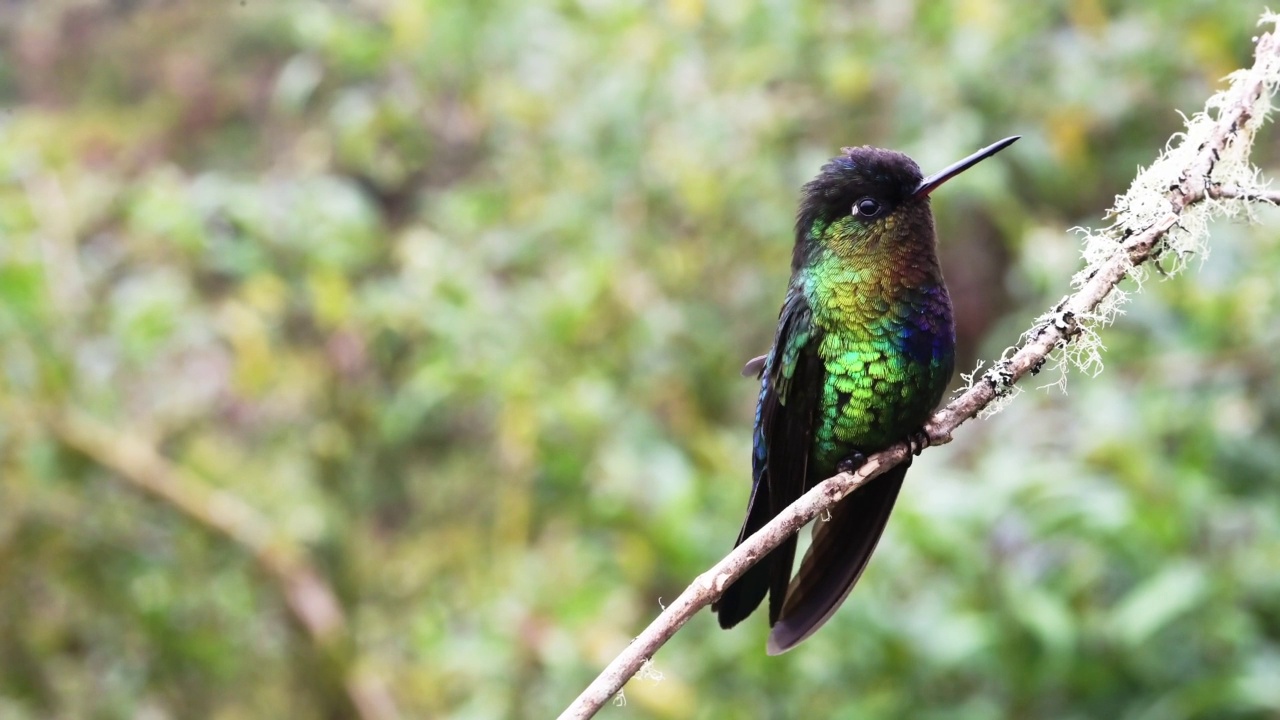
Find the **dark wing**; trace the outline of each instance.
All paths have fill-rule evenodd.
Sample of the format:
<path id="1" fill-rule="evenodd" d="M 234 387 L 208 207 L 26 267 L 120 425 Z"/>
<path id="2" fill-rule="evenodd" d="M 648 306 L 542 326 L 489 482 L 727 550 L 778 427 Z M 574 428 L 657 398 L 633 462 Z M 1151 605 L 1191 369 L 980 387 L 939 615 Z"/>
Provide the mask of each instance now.
<path id="1" fill-rule="evenodd" d="M 799 288 L 792 287 L 783 306 L 773 345 L 764 362 L 754 433 L 753 487 L 746 518 L 737 541 L 741 543 L 806 491 L 806 476 L 819 390 L 822 386 L 824 369 L 817 350 L 821 332 L 813 326 L 810 309 Z M 744 619 L 770 594 L 770 624 L 774 625 L 782 611 L 795 553 L 796 539 L 793 535 L 729 586 L 713 606 L 722 627 L 729 628 Z"/>
<path id="2" fill-rule="evenodd" d="M 865 568 L 883 532 L 910 462 L 892 468 L 841 500 L 832 511 L 830 519 L 816 521 L 812 543 L 790 588 L 779 621 L 772 627 L 767 646 L 768 654 L 775 655 L 787 651 L 817 631 L 834 613 L 848 595 Z"/>

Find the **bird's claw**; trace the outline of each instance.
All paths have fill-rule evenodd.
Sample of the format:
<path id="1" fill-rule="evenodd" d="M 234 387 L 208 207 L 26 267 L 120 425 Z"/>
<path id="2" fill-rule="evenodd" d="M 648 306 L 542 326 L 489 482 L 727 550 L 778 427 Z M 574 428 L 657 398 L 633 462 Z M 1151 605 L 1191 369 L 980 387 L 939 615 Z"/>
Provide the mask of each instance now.
<path id="1" fill-rule="evenodd" d="M 759 378 L 763 372 L 768 356 L 769 355 L 765 354 L 750 359 L 744 366 L 741 372 L 742 376 L 750 378 L 752 377 Z"/>
<path id="2" fill-rule="evenodd" d="M 837 468 L 837 473 L 851 473 L 855 471 L 865 463 L 867 459 L 865 455 L 858 451 L 856 451 L 839 461 Z"/>
<path id="3" fill-rule="evenodd" d="M 919 456 L 923 450 L 931 445 L 928 433 L 922 428 L 908 435 L 907 441 L 910 453 L 914 456 Z"/>

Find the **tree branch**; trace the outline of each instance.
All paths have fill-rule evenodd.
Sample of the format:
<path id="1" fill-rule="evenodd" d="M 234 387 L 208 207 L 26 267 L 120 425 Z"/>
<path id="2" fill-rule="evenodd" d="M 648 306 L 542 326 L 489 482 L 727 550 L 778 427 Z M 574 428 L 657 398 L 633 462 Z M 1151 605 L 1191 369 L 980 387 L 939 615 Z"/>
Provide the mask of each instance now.
<path id="1" fill-rule="evenodd" d="M 1187 251 L 1187 236 L 1206 219 L 1187 211 L 1204 209 L 1205 215 L 1232 211 L 1224 203 L 1264 202 L 1276 204 L 1280 194 L 1252 187 L 1254 173 L 1248 161 L 1254 135 L 1270 108 L 1270 92 L 1280 81 L 1280 40 L 1273 29 L 1257 40 L 1253 68 L 1233 74 L 1230 87 L 1209 100 L 1206 111 L 1190 119 L 1181 144 L 1160 157 L 1153 166 L 1139 174 L 1129 192 L 1117 201 L 1114 224 L 1100 235 L 1091 237 L 1089 250 L 1096 251 L 1101 239 L 1103 255 L 1096 257 L 1076 279 L 1074 293 L 1064 298 L 1024 334 L 1019 348 L 996 363 L 930 419 L 925 428 L 931 445 L 948 443 L 957 427 L 1012 393 L 1021 377 L 1039 371 L 1054 352 L 1109 320 L 1115 299 L 1112 293 L 1123 279 L 1135 274 L 1135 269 L 1170 250 L 1179 255 Z M 777 545 L 865 482 L 906 459 L 909 449 L 904 442 L 872 455 L 857 472 L 838 474 L 817 485 L 693 582 L 671 605 L 622 651 L 560 716 L 561 720 L 591 717 L 651 659 L 656 651 L 698 611 L 719 597 L 724 588 Z M 1278 17 L 1266 14 L 1260 22 L 1275 25 Z"/>
<path id="2" fill-rule="evenodd" d="M 1215 199 L 1236 199 L 1251 202 L 1274 205 L 1280 205 L 1280 191 L 1264 190 L 1248 190 L 1237 187 L 1211 187 L 1209 191 L 1209 196 Z"/>
<path id="3" fill-rule="evenodd" d="M 214 489 L 161 456 L 148 441 L 114 430 L 76 411 L 44 413 L 44 423 L 58 439 L 114 473 L 127 484 L 176 509 L 201 526 L 245 549 L 278 588 L 286 606 L 310 639 L 329 672 L 333 673 L 357 717 L 363 720 L 395 720 L 399 715 L 389 690 L 379 677 L 359 670 L 354 658 L 355 651 L 341 604 L 324 576 L 308 561 L 305 551 L 290 539 L 277 532 L 266 518 L 233 494 Z"/>

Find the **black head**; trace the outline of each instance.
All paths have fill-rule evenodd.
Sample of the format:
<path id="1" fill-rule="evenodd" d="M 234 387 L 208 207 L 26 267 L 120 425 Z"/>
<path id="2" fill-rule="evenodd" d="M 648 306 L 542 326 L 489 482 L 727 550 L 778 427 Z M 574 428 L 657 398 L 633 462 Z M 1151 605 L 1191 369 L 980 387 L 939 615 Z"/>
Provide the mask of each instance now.
<path id="1" fill-rule="evenodd" d="M 904 154 L 895 151 L 867 146 L 843 148 L 840 156 L 831 159 L 823 166 L 818 176 L 804 186 L 797 221 L 797 232 L 802 238 L 816 222 L 828 223 L 838 218 L 853 214 L 869 219 L 890 214 L 894 208 L 911 197 L 923 178 L 922 173 L 916 162 Z"/>
<path id="2" fill-rule="evenodd" d="M 924 210 L 930 193 L 951 178 L 1012 144 L 1020 137 L 1014 136 L 991 145 L 928 177 L 924 177 L 917 163 L 901 152 L 867 146 L 843 148 L 840 156 L 833 158 L 823 166 L 818 176 L 804 186 L 796 227 L 796 246 L 793 267 L 801 266 L 812 240 L 814 228 L 821 229 L 839 219 L 852 216 L 862 223 L 871 224 L 892 214 L 900 208 L 914 205 Z"/>

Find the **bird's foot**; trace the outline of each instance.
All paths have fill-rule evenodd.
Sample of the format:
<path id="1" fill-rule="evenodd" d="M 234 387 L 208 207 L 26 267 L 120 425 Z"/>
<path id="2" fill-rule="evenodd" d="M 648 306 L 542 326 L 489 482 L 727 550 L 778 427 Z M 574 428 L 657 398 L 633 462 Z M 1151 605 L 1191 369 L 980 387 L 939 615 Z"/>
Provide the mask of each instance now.
<path id="1" fill-rule="evenodd" d="M 919 456 L 923 450 L 931 445 L 928 433 L 922 428 L 921 428 L 908 435 L 907 440 L 908 446 L 910 451 L 913 456 Z"/>
<path id="2" fill-rule="evenodd" d="M 855 471 L 867 461 L 867 457 L 861 452 L 855 451 L 850 455 L 839 461 L 836 468 L 838 473 L 851 473 Z"/>
<path id="3" fill-rule="evenodd" d="M 752 358 L 746 363 L 741 372 L 743 377 L 751 378 L 752 377 L 759 378 L 763 372 L 767 359 L 768 355 L 766 354 Z"/>

